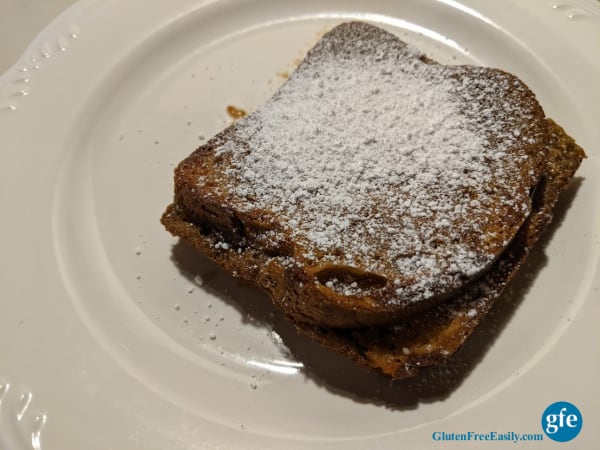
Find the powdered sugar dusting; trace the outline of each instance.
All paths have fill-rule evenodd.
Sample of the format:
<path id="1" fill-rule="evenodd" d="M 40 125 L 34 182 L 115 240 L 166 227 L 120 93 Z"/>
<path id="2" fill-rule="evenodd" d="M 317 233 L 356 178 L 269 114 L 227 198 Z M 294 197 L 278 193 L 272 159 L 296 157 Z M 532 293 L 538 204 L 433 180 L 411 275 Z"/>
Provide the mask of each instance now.
<path id="1" fill-rule="evenodd" d="M 231 138 L 217 145 L 216 154 L 222 159 L 229 190 L 235 194 L 231 201 L 239 211 L 270 210 L 278 217 L 279 226 L 303 246 L 302 257 L 312 264 L 329 263 L 350 266 L 385 275 L 394 294 L 390 301 L 399 303 L 429 298 L 449 291 L 489 267 L 530 212 L 529 188 L 540 176 L 523 147 L 535 143 L 536 135 L 524 126 L 534 113 L 515 100 L 525 87 L 513 77 L 498 71 L 491 73 L 425 63 L 418 51 L 384 32 L 367 25 L 353 24 L 355 28 L 342 26 L 317 45 L 293 75 L 262 108 L 233 125 Z M 337 286 L 337 280 L 331 280 L 331 287 L 347 295 L 360 295 L 355 286 Z M 491 220 L 495 217 L 509 218 L 510 227 L 498 228 Z M 525 187 L 517 190 L 511 181 L 523 178 L 528 173 Z"/>

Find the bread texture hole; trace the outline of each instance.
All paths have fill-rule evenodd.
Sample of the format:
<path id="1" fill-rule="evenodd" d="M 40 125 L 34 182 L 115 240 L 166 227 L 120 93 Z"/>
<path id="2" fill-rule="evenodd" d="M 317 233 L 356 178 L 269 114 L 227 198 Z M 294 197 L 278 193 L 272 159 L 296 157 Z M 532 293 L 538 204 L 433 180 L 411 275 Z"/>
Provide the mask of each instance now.
<path id="1" fill-rule="evenodd" d="M 341 265 L 325 265 L 317 269 L 314 274 L 318 282 L 328 288 L 343 295 L 359 295 L 367 293 L 370 291 L 385 287 L 388 281 L 386 277 L 373 273 L 364 271 L 354 267 Z"/>

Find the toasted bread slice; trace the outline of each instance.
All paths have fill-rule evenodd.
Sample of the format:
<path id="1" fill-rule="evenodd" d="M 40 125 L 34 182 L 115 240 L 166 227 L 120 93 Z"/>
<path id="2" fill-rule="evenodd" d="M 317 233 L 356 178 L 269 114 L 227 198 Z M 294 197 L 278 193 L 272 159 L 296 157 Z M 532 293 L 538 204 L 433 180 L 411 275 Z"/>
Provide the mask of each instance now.
<path id="1" fill-rule="evenodd" d="M 549 134 L 544 114 L 533 93 L 517 78 L 500 70 L 469 66 L 437 65 L 390 33 L 367 24 L 357 22 L 339 25 L 323 37 L 274 96 L 258 110 L 224 130 L 182 162 L 175 171 L 175 200 L 162 221 L 174 235 L 190 238 L 180 221 L 218 239 L 209 250 L 204 243 L 196 246 L 231 271 L 268 291 L 276 304 L 297 321 L 329 327 L 353 328 L 397 323 L 453 296 L 490 270 L 529 216 L 532 206 L 531 195 L 542 178 Z"/>
<path id="2" fill-rule="evenodd" d="M 443 363 L 459 349 L 486 315 L 509 281 L 519 269 L 531 249 L 552 219 L 552 210 L 558 199 L 560 192 L 566 187 L 585 156 L 584 151 L 557 125 L 548 118 L 548 126 L 550 131 L 544 181 L 540 185 L 535 195 L 532 212 L 509 246 L 483 278 L 465 288 L 463 292 L 432 309 L 394 326 L 374 327 L 346 330 L 330 328 L 290 317 L 300 331 L 318 342 L 366 367 L 376 369 L 394 378 L 403 378 L 415 375 L 419 369 L 434 364 Z M 174 235 L 183 237 L 207 256 L 235 275 L 261 286 L 272 282 L 270 277 L 281 277 L 278 273 L 272 274 L 271 269 L 281 270 L 279 265 L 263 252 L 250 248 L 239 250 L 222 248 L 223 236 L 216 230 L 202 229 L 185 217 L 176 205 L 171 205 L 163 216 L 163 223 Z"/>

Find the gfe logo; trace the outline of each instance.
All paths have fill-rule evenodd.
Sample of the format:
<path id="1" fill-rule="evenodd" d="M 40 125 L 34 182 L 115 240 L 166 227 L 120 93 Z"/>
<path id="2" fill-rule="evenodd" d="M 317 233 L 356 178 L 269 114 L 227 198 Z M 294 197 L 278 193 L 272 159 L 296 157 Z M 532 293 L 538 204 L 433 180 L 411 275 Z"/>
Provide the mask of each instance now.
<path id="1" fill-rule="evenodd" d="M 543 430 L 548 437 L 553 440 L 559 442 L 566 442 L 572 440 L 580 433 L 583 423 L 582 416 L 578 408 L 574 405 L 568 402 L 556 402 L 547 407 L 543 413 L 541 421 Z"/>

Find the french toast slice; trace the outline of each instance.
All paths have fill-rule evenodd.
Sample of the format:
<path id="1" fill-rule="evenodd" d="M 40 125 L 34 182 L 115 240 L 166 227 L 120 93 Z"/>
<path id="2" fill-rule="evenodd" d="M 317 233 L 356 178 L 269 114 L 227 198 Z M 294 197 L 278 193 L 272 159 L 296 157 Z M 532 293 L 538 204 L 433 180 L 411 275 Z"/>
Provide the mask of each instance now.
<path id="1" fill-rule="evenodd" d="M 320 40 L 286 82 L 265 105 L 212 138 L 181 163 L 175 172 L 175 198 L 162 219 L 169 232 L 192 241 L 201 251 L 233 273 L 267 291 L 275 303 L 297 322 L 330 328 L 353 328 L 396 324 L 453 297 L 490 271 L 532 212 L 532 194 L 543 179 L 550 133 L 543 111 L 532 92 L 517 78 L 500 70 L 479 67 L 438 65 L 388 32 L 368 24 L 355 22 L 337 26 Z M 198 237 L 195 233 L 210 236 L 212 248 Z"/>

